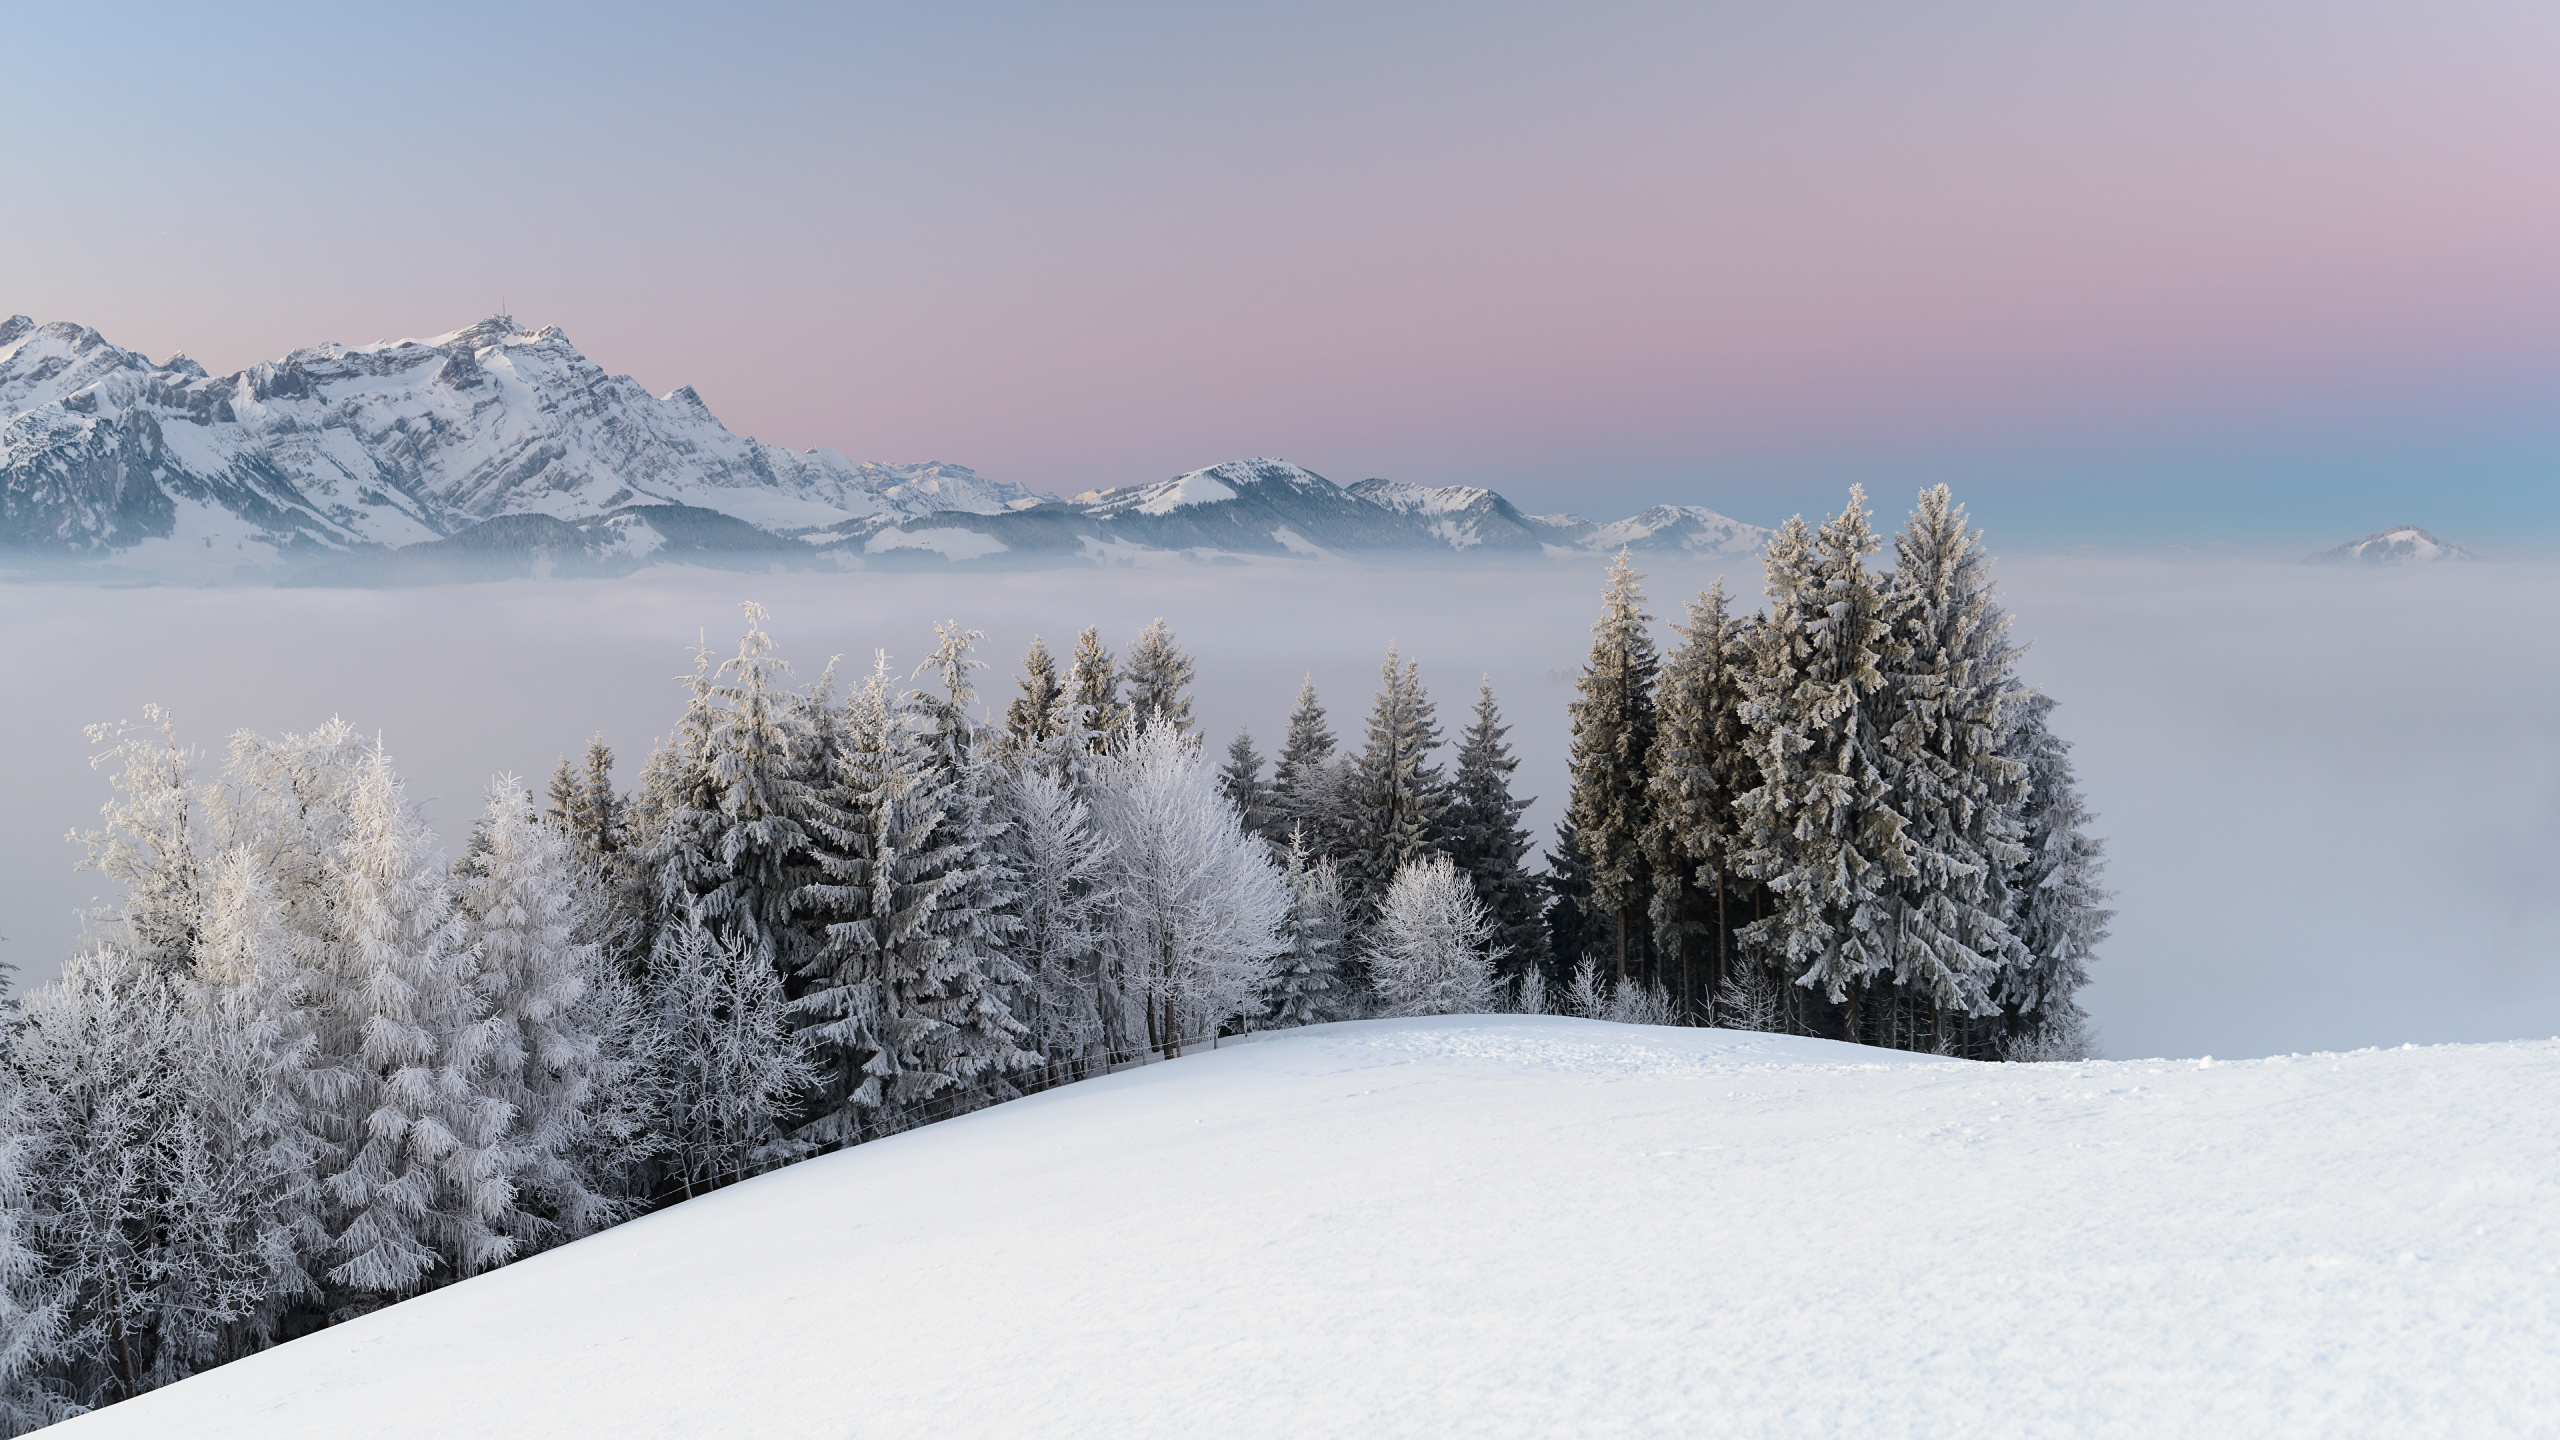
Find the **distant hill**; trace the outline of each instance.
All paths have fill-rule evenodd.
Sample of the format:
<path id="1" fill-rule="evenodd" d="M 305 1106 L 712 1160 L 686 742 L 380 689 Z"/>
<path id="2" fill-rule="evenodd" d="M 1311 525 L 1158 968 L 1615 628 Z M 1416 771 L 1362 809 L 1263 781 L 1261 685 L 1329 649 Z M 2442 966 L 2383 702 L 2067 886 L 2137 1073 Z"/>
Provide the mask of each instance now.
<path id="1" fill-rule="evenodd" d="M 2475 560 L 2479 557 L 2416 526 L 2400 526 L 2376 532 L 2362 539 L 2307 557 L 2311 563 L 2368 564 L 2376 565 Z"/>

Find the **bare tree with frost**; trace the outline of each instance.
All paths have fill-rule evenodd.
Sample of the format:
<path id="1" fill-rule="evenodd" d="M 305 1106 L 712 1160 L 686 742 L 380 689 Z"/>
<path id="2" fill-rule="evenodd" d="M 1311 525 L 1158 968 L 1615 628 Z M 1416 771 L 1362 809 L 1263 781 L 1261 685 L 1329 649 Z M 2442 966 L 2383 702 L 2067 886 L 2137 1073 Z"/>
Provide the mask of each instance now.
<path id="1" fill-rule="evenodd" d="M 1469 879 L 1445 856 L 1434 854 L 1408 863 L 1397 872 L 1382 898 L 1366 951 L 1372 980 L 1389 1015 L 1481 1014 L 1494 1008 L 1493 965 L 1501 956 L 1490 920 Z"/>
<path id="2" fill-rule="evenodd" d="M 1170 725 L 1149 723 L 1102 765 L 1102 828 L 1112 844 L 1112 878 L 1119 895 L 1111 936 L 1125 983 L 1146 1001 L 1147 1042 L 1170 1059 L 1185 1043 L 1262 1008 L 1274 960 L 1286 946 L 1281 934 L 1290 900 L 1265 843 L 1246 833 L 1196 748 Z"/>

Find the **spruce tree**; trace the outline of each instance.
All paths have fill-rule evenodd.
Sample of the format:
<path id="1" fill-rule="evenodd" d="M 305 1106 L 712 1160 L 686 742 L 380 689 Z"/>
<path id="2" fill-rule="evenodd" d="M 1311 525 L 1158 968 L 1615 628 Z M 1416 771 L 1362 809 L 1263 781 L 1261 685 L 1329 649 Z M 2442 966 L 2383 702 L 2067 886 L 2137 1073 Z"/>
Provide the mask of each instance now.
<path id="1" fill-rule="evenodd" d="M 1396 871 L 1438 847 L 1442 821 L 1450 800 L 1442 768 L 1429 757 L 1443 744 L 1434 707 L 1420 681 L 1416 664 L 1400 660 L 1392 644 L 1381 670 L 1382 684 L 1367 724 L 1367 743 L 1355 760 L 1351 776 L 1350 845 L 1342 866 L 1346 888 L 1359 924 L 1368 924 Z"/>
<path id="2" fill-rule="evenodd" d="M 1160 616 L 1143 631 L 1127 652 L 1123 670 L 1129 687 L 1129 711 L 1140 723 L 1159 716 L 1176 732 L 1188 736 L 1193 728 L 1192 706 L 1187 692 L 1194 675 L 1194 664 L 1178 647 L 1171 632 Z"/>
<path id="3" fill-rule="evenodd" d="M 2007 637 L 2009 619 L 1993 592 L 1990 558 L 1944 485 L 1927 490 L 1895 540 L 1896 562 L 1884 598 L 1892 642 L 1877 707 L 1881 731 L 1877 752 L 1890 788 L 1889 802 L 1901 819 L 1907 874 L 1897 869 L 1885 913 L 1895 998 L 1926 1013 L 1931 1048 L 1943 1041 L 1948 1014 L 1991 1013 L 1999 973 L 2026 963 L 2026 953 L 2010 930 L 2006 876 L 2024 862 L 2015 815 L 2026 794 L 2027 763 L 2002 751 L 2023 691 L 2012 674 L 2016 650 Z M 1897 1016 L 1898 1004 L 1881 1016 L 1886 1044 L 1895 1043 L 1918 1016 Z"/>
<path id="4" fill-rule="evenodd" d="M 1735 868 L 1767 885 L 1773 912 L 1743 928 L 1743 941 L 1791 987 L 1796 1000 L 1815 993 L 1841 1009 L 1843 1037 L 1860 1039 L 1859 1002 L 1871 980 L 1891 972 L 1894 960 L 1886 916 L 1894 881 L 1912 875 L 1902 817 L 1892 808 L 1874 712 L 1886 665 L 1897 658 L 1882 590 L 1864 562 L 1879 546 L 1868 525 L 1863 492 L 1853 487 L 1847 507 L 1815 533 L 1794 517 L 1774 536 L 1764 560 L 1770 606 L 1767 621 L 1755 629 L 1751 666 L 1741 675 L 1748 750 L 1758 774 L 1755 785 L 1735 801 L 1741 833 Z"/>
<path id="5" fill-rule="evenodd" d="M 1617 979 L 1627 980 L 1632 960 L 1640 976 L 1651 878 L 1643 847 L 1652 822 L 1646 772 L 1656 727 L 1654 691 L 1659 664 L 1637 574 L 1623 549 L 1613 563 L 1590 655 L 1579 677 L 1572 715 L 1570 814 L 1590 873 L 1592 907 L 1611 924 Z"/>
<path id="6" fill-rule="evenodd" d="M 1270 838 L 1273 817 L 1272 786 L 1262 777 L 1264 763 L 1247 731 L 1240 730 L 1228 749 L 1226 762 L 1219 772 L 1220 784 L 1230 803 L 1235 806 L 1248 832 Z"/>
<path id="7" fill-rule="evenodd" d="M 1546 859 L 1546 871 L 1538 878 L 1547 898 L 1543 912 L 1547 943 L 1547 989 L 1560 993 L 1570 975 L 1586 961 L 1594 961 L 1607 950 L 1610 938 L 1605 917 L 1593 909 L 1591 869 L 1570 811 L 1557 825 Z"/>
<path id="8" fill-rule="evenodd" d="M 1304 681 L 1289 719 L 1284 743 L 1275 763 L 1270 803 L 1274 839 L 1295 833 L 1303 836 L 1312 859 L 1327 859 L 1342 864 L 1349 839 L 1344 812 L 1343 776 L 1338 761 L 1337 742 L 1309 675 Z"/>
<path id="9" fill-rule="evenodd" d="M 1471 723 L 1460 739 L 1441 847 L 1467 876 L 1493 927 L 1494 944 L 1504 951 L 1509 970 L 1543 969 L 1548 947 L 1539 885 L 1522 865 L 1532 841 L 1520 818 L 1535 800 L 1513 797 L 1510 780 L 1519 763 L 1504 739 L 1507 734 L 1487 678 L 1482 679 Z"/>
<path id="10" fill-rule="evenodd" d="M 1739 877 L 1732 872 L 1733 800 L 1753 772 L 1743 741 L 1739 667 L 1747 660 L 1720 579 L 1690 603 L 1685 624 L 1674 628 L 1677 642 L 1662 663 L 1656 733 L 1649 759 L 1648 792 L 1653 822 L 1646 847 L 1655 887 L 1651 904 L 1656 944 L 1676 965 L 1678 984 L 1670 986 L 1684 1015 L 1712 1013 L 1729 968 L 1728 942 L 1739 915 Z M 1703 945 L 1704 955 L 1692 957 L 1692 945 Z"/>
<path id="11" fill-rule="evenodd" d="M 1267 1024 L 1277 1027 L 1298 1026 L 1341 1017 L 1347 996 L 1341 981 L 1342 962 L 1349 939 L 1349 922 L 1338 874 L 1331 861 L 1312 857 L 1302 835 L 1293 831 L 1284 853 L 1284 873 L 1290 904 L 1282 934 L 1287 948 L 1275 959 L 1268 995 Z"/>
<path id="12" fill-rule="evenodd" d="M 612 855 L 622 847 L 625 823 L 623 805 L 612 786 L 613 753 L 598 733 L 585 752 L 583 774 L 562 757 L 548 786 L 549 807 L 544 817 L 570 837 L 580 850 L 592 856 Z"/>
<path id="13" fill-rule="evenodd" d="M 1098 629 L 1089 627 L 1079 635 L 1065 686 L 1068 698 L 1087 737 L 1091 753 L 1102 754 L 1118 742 L 1129 724 L 1130 712 L 1120 702 L 1119 677 L 1111 652 L 1102 645 Z"/>
<path id="14" fill-rule="evenodd" d="M 1023 661 L 1023 673 L 1018 679 L 1019 694 L 1006 707 L 1004 726 L 1006 735 L 1014 751 L 1029 751 L 1059 734 L 1065 691 L 1052 656 L 1041 637 L 1035 635 Z"/>
<path id="15" fill-rule="evenodd" d="M 2004 749 L 2026 766 L 2027 795 L 2020 808 L 2021 858 L 2004 879 L 2013 907 L 2009 923 L 2025 954 L 2022 962 L 2003 972 L 1995 998 L 2000 1005 L 2001 1045 L 1984 1059 L 2086 1059 L 2092 1043 L 2077 995 L 2114 912 L 2105 907 L 2103 842 L 2088 832 L 2095 819 L 2079 791 L 2066 742 L 2049 728 L 2054 700 L 2035 693 L 2024 701 Z"/>

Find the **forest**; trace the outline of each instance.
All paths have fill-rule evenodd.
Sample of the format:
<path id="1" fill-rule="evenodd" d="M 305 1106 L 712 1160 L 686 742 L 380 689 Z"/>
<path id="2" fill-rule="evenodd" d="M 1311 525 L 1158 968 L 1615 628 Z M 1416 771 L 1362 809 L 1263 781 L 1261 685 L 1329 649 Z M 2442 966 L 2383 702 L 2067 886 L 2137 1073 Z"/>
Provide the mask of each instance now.
<path id="1" fill-rule="evenodd" d="M 166 714 L 90 732 L 112 792 L 82 862 L 124 889 L 56 980 L 19 997 L 0 1037 L 0 1432 L 23 1433 L 779 1166 L 1253 1031 L 1370 1017 L 1498 1012 L 1790 1032 L 1990 1062 L 2078 1058 L 2095 1044 L 2077 997 L 2109 921 L 2101 850 L 2047 696 L 2026 687 L 1980 535 L 1941 486 L 1885 541 L 1859 493 L 1818 526 L 1790 520 L 1766 550 L 1764 605 L 1745 614 L 1716 586 L 1686 601 L 1663 649 L 1627 555 L 1611 568 L 1574 698 L 1567 812 L 1535 866 L 1505 721 L 1487 681 L 1451 741 L 1415 660 L 1389 649 L 1362 728 L 1341 734 L 1309 681 L 1264 754 L 1241 732 L 1216 756 L 1191 714 L 1195 663 L 1161 619 L 1114 652 L 1089 628 L 1059 655 L 1039 639 L 983 705 L 977 633 L 950 622 L 919 666 L 793 669 L 751 603 L 735 653 L 698 655 L 680 714 L 625 788 L 601 739 L 540 783 L 498 776 L 457 855 L 431 831 L 383 745 L 336 718 L 306 734 L 234 734 L 217 760 L 187 746 Z"/>

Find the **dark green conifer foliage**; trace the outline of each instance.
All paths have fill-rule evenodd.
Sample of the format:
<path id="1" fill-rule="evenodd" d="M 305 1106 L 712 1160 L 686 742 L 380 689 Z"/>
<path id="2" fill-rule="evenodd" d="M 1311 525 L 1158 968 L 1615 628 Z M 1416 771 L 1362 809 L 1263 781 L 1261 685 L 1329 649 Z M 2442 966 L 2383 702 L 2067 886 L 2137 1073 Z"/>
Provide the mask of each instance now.
<path id="1" fill-rule="evenodd" d="M 1547 948 L 1540 885 L 1522 866 L 1532 840 L 1520 820 L 1535 798 L 1514 798 L 1510 780 L 1519 763 L 1506 742 L 1509 727 L 1503 724 L 1487 677 L 1481 682 L 1472 722 L 1461 737 L 1443 827 L 1442 849 L 1469 878 L 1494 928 L 1494 943 L 1509 951 L 1502 964 L 1509 973 L 1543 967 Z"/>
<path id="2" fill-rule="evenodd" d="M 1042 638 L 1035 636 L 1024 658 L 1022 675 L 1018 679 L 1019 695 L 1006 707 L 1004 732 L 1016 753 L 1027 753 L 1061 733 L 1064 718 L 1061 713 L 1066 691 L 1059 677 L 1055 663 Z"/>
<path id="3" fill-rule="evenodd" d="M 1571 794 L 1568 809 L 1589 868 L 1593 908 L 1611 927 L 1617 978 L 1642 978 L 1651 885 L 1644 844 L 1651 825 L 1647 767 L 1656 729 L 1655 691 L 1659 662 L 1643 605 L 1640 580 L 1623 549 L 1612 564 L 1602 614 L 1594 626 L 1594 642 L 1572 703 Z"/>
<path id="4" fill-rule="evenodd" d="M 1240 730 L 1228 749 L 1226 761 L 1219 773 L 1219 782 L 1230 803 L 1234 806 L 1248 832 L 1270 838 L 1277 838 L 1273 832 L 1272 786 L 1263 777 L 1264 761 L 1256 749 L 1248 732 Z"/>

